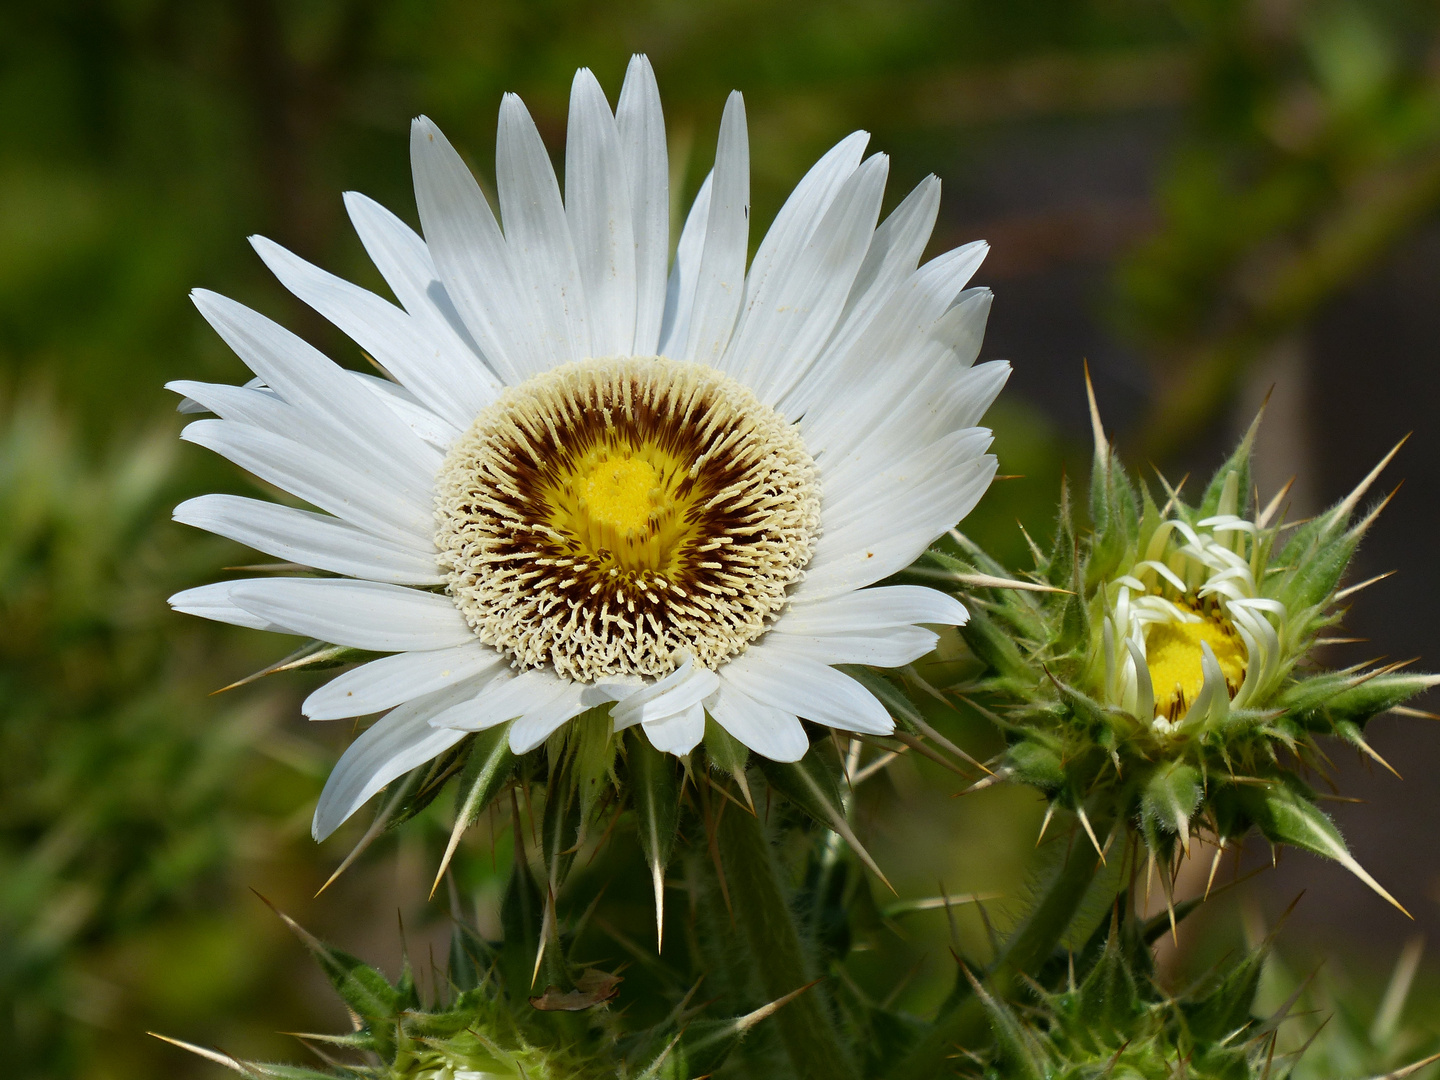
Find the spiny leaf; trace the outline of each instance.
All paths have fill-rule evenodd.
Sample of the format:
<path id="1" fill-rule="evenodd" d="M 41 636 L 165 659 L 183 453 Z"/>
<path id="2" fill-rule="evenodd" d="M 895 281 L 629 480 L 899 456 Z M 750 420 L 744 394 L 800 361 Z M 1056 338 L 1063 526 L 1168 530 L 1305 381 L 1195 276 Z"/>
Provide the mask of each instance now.
<path id="1" fill-rule="evenodd" d="M 247 685 L 273 674 L 306 670 L 322 670 L 376 658 L 382 654 L 331 644 L 317 640 L 311 640 L 281 660 L 213 692 L 219 694 Z"/>
<path id="2" fill-rule="evenodd" d="M 1393 708 L 1419 693 L 1435 685 L 1440 679 L 1433 675 L 1392 673 L 1379 675 L 1324 697 L 1303 711 L 1311 716 L 1325 716 L 1335 727 L 1348 722 L 1362 727 L 1372 717 Z"/>
<path id="3" fill-rule="evenodd" d="M 493 959 L 493 949 L 477 930 L 459 918 L 454 918 L 449 949 L 449 979 L 456 988 L 462 992 L 475 990 L 485 982 L 486 972 Z"/>
<path id="4" fill-rule="evenodd" d="M 823 826 L 839 834 L 850 846 L 865 865 L 894 893 L 893 887 L 855 835 L 846 817 L 837 778 L 813 747 L 799 762 L 783 763 L 760 759 L 760 766 L 768 782 L 799 808 Z"/>
<path id="5" fill-rule="evenodd" d="M 147 1032 L 153 1037 L 255 1080 L 334 1080 L 333 1074 L 320 1072 L 302 1067 L 249 1061 L 241 1061 L 227 1054 L 153 1032 Z"/>
<path id="6" fill-rule="evenodd" d="M 500 959 L 507 985 L 512 988 L 527 987 L 532 983 L 534 962 L 540 953 L 545 912 L 545 899 L 535 880 L 526 857 L 518 807 L 514 807 L 512 794 L 512 810 L 515 838 L 512 870 L 501 905 L 501 921 L 503 936 Z"/>
<path id="7" fill-rule="evenodd" d="M 1011 1067 L 1007 1074 L 1023 1080 L 1045 1080 L 1047 1072 L 1044 1051 L 1022 1021 L 1007 1004 L 991 995 L 966 967 L 962 966 L 963 974 L 985 1010 L 1001 1057 Z"/>
<path id="8" fill-rule="evenodd" d="M 275 908 L 262 895 L 261 900 L 266 903 L 309 949 L 346 1005 L 378 1032 L 390 1023 L 404 1005 L 401 995 L 388 981 L 382 973 L 349 954 L 328 945 L 312 935 L 287 915 Z"/>
<path id="9" fill-rule="evenodd" d="M 814 986 L 813 981 L 747 1014 L 727 1019 L 691 1021 L 667 1047 L 658 1059 L 636 1079 L 653 1077 L 657 1080 L 688 1080 L 693 1077 L 705 1077 L 718 1070 L 751 1029 Z"/>
<path id="10" fill-rule="evenodd" d="M 1243 515 L 1247 509 L 1251 490 L 1251 461 L 1254 443 L 1265 412 L 1262 406 L 1246 433 L 1228 459 L 1219 467 L 1208 484 L 1197 509 L 1197 519 L 1204 519 L 1220 513 Z M 1231 498 L 1237 501 L 1234 506 L 1222 508 L 1227 486 L 1232 493 Z"/>
<path id="11" fill-rule="evenodd" d="M 739 787 L 747 803 L 753 809 L 746 770 L 750 753 L 748 748 L 707 715 L 705 724 L 704 747 L 711 766 L 730 775 Z"/>
<path id="12" fill-rule="evenodd" d="M 664 873 L 679 827 L 680 785 L 675 758 L 655 749 L 643 735 L 632 729 L 625 740 L 632 800 L 637 814 L 641 844 L 652 875 L 656 909 L 657 953 L 663 943 Z"/>
<path id="13" fill-rule="evenodd" d="M 1134 975 L 1130 969 L 1120 942 L 1118 930 L 1113 923 L 1104 948 L 1078 989 L 1078 1017 L 1094 1033 L 1123 1033 L 1134 1016 L 1143 1009 Z"/>
<path id="14" fill-rule="evenodd" d="M 1282 782 L 1252 785 L 1238 785 L 1240 798 L 1267 838 L 1276 843 L 1285 843 L 1337 861 L 1358 877 L 1379 895 L 1409 917 L 1409 912 L 1374 879 L 1352 856 L 1338 830 L 1326 815 L 1302 794 Z"/>
<path id="15" fill-rule="evenodd" d="M 1185 1006 L 1185 1011 L 1190 1029 L 1197 1039 L 1204 1041 L 1216 1041 L 1227 1038 L 1251 1022 L 1256 992 L 1269 948 L 1262 948 L 1248 954 L 1229 970 L 1211 992 L 1198 1002 Z"/>
<path id="16" fill-rule="evenodd" d="M 431 892 L 433 896 L 458 846 L 460 838 L 504 789 L 513 776 L 515 761 L 508 744 L 508 726 L 501 725 L 477 734 L 472 741 L 458 787 L 456 819 Z"/>
<path id="17" fill-rule="evenodd" d="M 580 835 L 582 839 L 592 820 L 595 808 L 606 788 L 608 782 L 613 784 L 617 747 L 609 705 L 589 710 L 570 722 L 569 731 L 573 751 L 574 781 L 578 789 L 579 805 Z"/>

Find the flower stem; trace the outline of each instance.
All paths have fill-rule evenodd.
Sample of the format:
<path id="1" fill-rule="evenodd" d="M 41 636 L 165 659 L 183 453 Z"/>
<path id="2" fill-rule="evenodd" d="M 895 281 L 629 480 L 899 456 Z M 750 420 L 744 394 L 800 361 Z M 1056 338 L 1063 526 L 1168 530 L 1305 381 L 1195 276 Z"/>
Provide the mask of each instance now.
<path id="1" fill-rule="evenodd" d="M 1026 918 L 1011 932 L 985 979 L 992 994 L 1001 999 L 1008 995 L 1023 974 L 1033 974 L 1050 957 L 1071 924 L 1100 865 L 1097 851 L 1082 838 L 1072 844 L 1063 864 L 1058 869 Z M 967 988 L 959 998 L 952 998 L 950 1010 L 939 1017 L 934 1025 L 886 1075 L 896 1080 L 942 1074 L 956 1047 L 976 1048 L 989 1039 L 989 1022 L 981 1002 Z M 1097 828 L 1108 829 L 1109 823 L 1095 822 Z"/>
<path id="2" fill-rule="evenodd" d="M 735 919 L 766 997 L 774 1000 L 802 986 L 813 979 L 765 829 L 756 817 L 731 807 L 719 817 L 718 838 Z M 773 1019 L 796 1074 L 804 1080 L 851 1080 L 858 1075 L 854 1064 L 845 1052 L 839 1035 L 822 997 L 813 989 L 782 1008 Z"/>

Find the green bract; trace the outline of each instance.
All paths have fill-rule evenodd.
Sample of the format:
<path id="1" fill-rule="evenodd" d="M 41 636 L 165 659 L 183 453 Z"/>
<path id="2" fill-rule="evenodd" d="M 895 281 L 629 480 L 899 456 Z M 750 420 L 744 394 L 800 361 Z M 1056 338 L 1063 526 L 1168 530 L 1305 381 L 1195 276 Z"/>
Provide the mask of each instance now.
<path id="1" fill-rule="evenodd" d="M 1003 727 L 1009 744 L 1000 774 L 1041 789 L 1055 806 L 1074 810 L 1097 847 L 1106 843 L 1091 821 L 1138 827 L 1152 855 L 1167 864 L 1195 833 L 1207 832 L 1219 848 L 1257 825 L 1267 838 L 1338 860 L 1390 900 L 1354 859 L 1303 777 L 1325 760 L 1315 740 L 1324 734 L 1342 738 L 1379 760 L 1363 739 L 1364 724 L 1437 681 L 1390 666 L 1322 670 L 1312 654 L 1343 616 L 1343 601 L 1361 586 L 1340 587 L 1351 557 L 1380 508 L 1355 521 L 1357 507 L 1389 456 L 1346 498 L 1310 521 L 1288 525 L 1278 518 L 1284 491 L 1262 509 L 1252 494 L 1249 459 L 1259 419 L 1193 504 L 1162 480 L 1163 497 L 1126 477 L 1094 414 L 1096 445 L 1089 502 L 1090 528 L 1079 529 L 1064 491 L 1055 545 L 1048 554 L 1035 548 L 1037 590 L 997 587 L 977 589 L 964 639 L 986 670 L 957 690 Z M 967 541 L 961 560 L 933 550 L 929 567 L 971 583 L 1005 571 Z"/>

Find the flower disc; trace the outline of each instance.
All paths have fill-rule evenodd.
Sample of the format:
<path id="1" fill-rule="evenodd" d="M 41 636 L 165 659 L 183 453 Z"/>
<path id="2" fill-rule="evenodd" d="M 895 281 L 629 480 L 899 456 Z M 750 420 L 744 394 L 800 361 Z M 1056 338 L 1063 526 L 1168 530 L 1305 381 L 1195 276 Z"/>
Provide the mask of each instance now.
<path id="1" fill-rule="evenodd" d="M 450 594 L 481 641 L 503 650 L 522 668 L 550 664 L 559 675 L 586 682 L 617 675 L 662 675 L 674 669 L 677 650 L 688 651 L 702 667 L 716 668 L 766 631 L 811 557 L 818 533 L 820 501 L 816 467 L 794 427 L 735 380 L 705 365 L 655 357 L 582 360 L 552 369 L 510 390 L 483 411 L 451 449 L 436 479 L 436 543 Z"/>

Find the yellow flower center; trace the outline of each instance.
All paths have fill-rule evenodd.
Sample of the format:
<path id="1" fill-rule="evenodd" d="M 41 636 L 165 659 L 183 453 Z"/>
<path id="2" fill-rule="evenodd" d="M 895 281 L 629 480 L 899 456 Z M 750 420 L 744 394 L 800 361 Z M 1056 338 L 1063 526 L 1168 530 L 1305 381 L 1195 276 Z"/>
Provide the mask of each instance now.
<path id="1" fill-rule="evenodd" d="M 436 544 L 450 595 L 481 641 L 502 650 L 522 669 L 546 665 L 560 676 L 585 683 L 617 675 L 662 676 L 673 670 L 683 649 L 700 666 L 714 670 L 769 630 L 810 559 L 819 533 L 819 475 L 795 425 L 733 379 L 704 365 L 655 357 L 591 358 L 549 370 L 500 395 L 452 446 L 436 479 Z"/>
<path id="2" fill-rule="evenodd" d="M 1243 643 L 1228 625 L 1210 617 L 1203 617 L 1199 622 L 1171 622 L 1152 625 L 1146 636 L 1146 658 L 1155 697 L 1156 715 L 1178 720 L 1198 695 L 1204 684 L 1202 642 L 1209 645 L 1225 678 L 1228 691 L 1232 697 L 1243 681 L 1246 668 L 1246 655 Z"/>
<path id="3" fill-rule="evenodd" d="M 699 538 L 695 523 L 696 488 L 686 483 L 689 469 L 672 453 L 650 441 L 620 438 L 600 443 L 558 469 L 541 496 L 549 504 L 548 524 L 601 566 L 621 572 L 636 571 L 674 572 L 683 553 Z"/>

